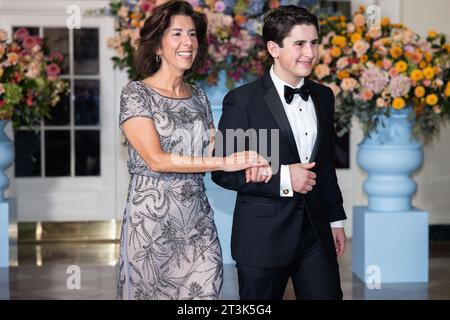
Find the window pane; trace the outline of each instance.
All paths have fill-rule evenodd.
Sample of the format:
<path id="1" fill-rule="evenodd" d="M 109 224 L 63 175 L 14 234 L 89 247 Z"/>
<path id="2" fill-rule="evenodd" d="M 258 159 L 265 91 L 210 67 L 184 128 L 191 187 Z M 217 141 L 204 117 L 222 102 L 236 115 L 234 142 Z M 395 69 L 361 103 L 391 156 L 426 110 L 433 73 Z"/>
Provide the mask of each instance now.
<path id="1" fill-rule="evenodd" d="M 61 74 L 69 74 L 69 34 L 67 28 L 44 28 L 44 37 L 47 42 L 47 46 L 51 52 L 58 52 L 62 54 L 64 59 L 62 65 Z"/>
<path id="2" fill-rule="evenodd" d="M 331 15 L 331 14 L 336 15 L 336 14 L 343 15 L 350 19 L 351 15 L 351 1 L 321 1 L 320 5 L 321 7 L 321 12 Z"/>
<path id="3" fill-rule="evenodd" d="M 99 80 L 75 80 L 75 125 L 99 125 Z"/>
<path id="4" fill-rule="evenodd" d="M 28 177 L 41 176 L 41 151 L 40 132 L 20 130 L 16 131 L 14 136 L 15 150 L 15 177 Z"/>
<path id="5" fill-rule="evenodd" d="M 71 94 L 66 94 L 68 95 L 64 95 L 60 96 L 60 100 L 58 104 L 56 106 L 52 108 L 50 112 L 51 118 L 49 119 L 45 119 L 45 125 L 69 125 L 70 123 L 70 100 Z"/>
<path id="6" fill-rule="evenodd" d="M 45 132 L 45 174 L 47 177 L 54 176 L 70 176 L 70 130 L 52 130 Z"/>
<path id="7" fill-rule="evenodd" d="M 18 29 L 23 28 L 24 28 L 28 30 L 30 36 L 39 36 L 39 28 L 37 27 L 26 27 L 16 26 L 18 27 L 13 27 L 13 35 Z"/>
<path id="8" fill-rule="evenodd" d="M 77 130 L 75 133 L 75 176 L 96 176 L 100 175 L 100 131 L 96 130 Z"/>
<path id="9" fill-rule="evenodd" d="M 99 52 L 98 29 L 90 28 L 83 28 L 81 29 L 74 29 L 74 71 L 75 75 L 94 74 L 99 74 Z"/>

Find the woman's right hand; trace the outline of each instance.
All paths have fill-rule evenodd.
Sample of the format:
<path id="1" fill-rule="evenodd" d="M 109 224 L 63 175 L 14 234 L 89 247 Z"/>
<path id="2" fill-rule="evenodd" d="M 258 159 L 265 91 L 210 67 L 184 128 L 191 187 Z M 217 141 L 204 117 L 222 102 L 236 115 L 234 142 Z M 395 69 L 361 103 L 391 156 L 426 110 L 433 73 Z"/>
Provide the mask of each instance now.
<path id="1" fill-rule="evenodd" d="M 267 166 L 269 165 L 267 160 L 256 152 L 254 151 L 244 151 L 240 152 L 236 152 L 224 158 L 224 163 L 222 167 L 222 171 L 231 172 L 244 170 L 248 168 L 257 167 Z"/>

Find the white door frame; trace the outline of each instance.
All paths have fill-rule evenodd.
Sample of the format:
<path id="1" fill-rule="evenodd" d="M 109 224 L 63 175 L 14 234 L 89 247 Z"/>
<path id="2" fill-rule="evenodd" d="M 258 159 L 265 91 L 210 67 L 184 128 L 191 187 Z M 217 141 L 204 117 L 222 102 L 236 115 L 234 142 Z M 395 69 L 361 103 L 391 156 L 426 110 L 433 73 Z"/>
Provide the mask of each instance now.
<path id="1" fill-rule="evenodd" d="M 93 27 L 99 29 L 100 96 L 100 114 L 101 128 L 100 141 L 101 175 L 97 177 L 48 177 L 15 178 L 15 189 L 18 206 L 18 221 L 84 221 L 116 219 L 118 217 L 116 205 L 116 156 L 118 145 L 116 129 L 118 105 L 114 92 L 116 87 L 115 76 L 111 59 L 113 52 L 105 46 L 107 39 L 114 35 L 114 21 L 112 17 L 87 17 L 81 16 L 81 27 Z M 65 27 L 67 18 L 70 14 L 66 13 L 66 8 L 70 5 L 78 5 L 82 11 L 86 8 L 104 7 L 108 5 L 108 1 L 22 1 L 17 1 L 0 2 L 0 27 L 5 28 L 10 33 L 13 25 L 28 26 Z"/>

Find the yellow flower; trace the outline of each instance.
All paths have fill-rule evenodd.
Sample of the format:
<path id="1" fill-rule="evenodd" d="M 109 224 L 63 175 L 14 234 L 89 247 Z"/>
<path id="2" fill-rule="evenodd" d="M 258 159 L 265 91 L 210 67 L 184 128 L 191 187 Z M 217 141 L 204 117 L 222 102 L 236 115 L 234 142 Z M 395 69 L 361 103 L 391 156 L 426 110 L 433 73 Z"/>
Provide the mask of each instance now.
<path id="1" fill-rule="evenodd" d="M 439 35 L 438 34 L 436 31 L 432 30 L 431 30 L 429 31 L 428 32 L 428 38 L 434 39 L 435 38 Z"/>
<path id="2" fill-rule="evenodd" d="M 437 101 L 438 103 L 438 98 L 436 94 L 429 94 L 428 96 L 427 94 L 426 100 L 425 100 L 428 105 L 432 106 L 436 105 Z"/>
<path id="3" fill-rule="evenodd" d="M 338 47 L 334 47 L 331 49 L 331 53 L 332 57 L 336 57 L 335 58 L 340 56 L 341 54 L 341 49 Z"/>
<path id="4" fill-rule="evenodd" d="M 3 68 L 0 68 L 0 78 L 3 74 Z"/>
<path id="5" fill-rule="evenodd" d="M 339 16 L 339 21 L 341 22 L 345 22 L 346 20 L 346 16 L 342 15 Z"/>
<path id="6" fill-rule="evenodd" d="M 380 22 L 382 27 L 385 27 L 389 25 L 390 23 L 390 19 L 386 17 L 383 17 Z"/>
<path id="7" fill-rule="evenodd" d="M 429 52 L 425 52 L 425 59 L 428 63 L 429 62 L 432 60 L 432 56 Z"/>
<path id="8" fill-rule="evenodd" d="M 425 92 L 425 88 L 423 86 L 419 86 L 415 88 L 414 93 L 417 98 L 420 98 L 424 96 Z"/>
<path id="9" fill-rule="evenodd" d="M 417 70 L 415 70 L 411 72 L 411 76 L 410 76 L 413 81 L 419 81 L 423 79 L 423 74 L 421 70 L 415 69 Z"/>
<path id="10" fill-rule="evenodd" d="M 392 103 L 392 107 L 397 110 L 403 109 L 405 105 L 405 102 L 403 98 L 397 97 L 395 98 L 394 99 Z"/>
<path id="11" fill-rule="evenodd" d="M 403 53 L 403 52 L 402 48 L 396 46 L 392 48 L 391 48 L 390 52 L 391 56 L 395 59 L 399 58 Z"/>
<path id="12" fill-rule="evenodd" d="M 334 36 L 332 40 L 332 44 L 337 46 L 341 48 L 344 48 L 346 45 L 346 38 L 343 36 Z"/>
<path id="13" fill-rule="evenodd" d="M 435 75 L 435 71 L 434 68 L 430 67 L 426 67 L 423 71 L 423 73 L 425 77 L 425 78 L 429 79 L 433 79 Z"/>
<path id="14" fill-rule="evenodd" d="M 352 34 L 351 38 L 351 42 L 354 43 L 359 40 L 361 39 L 361 35 L 359 33 L 355 33 L 353 34 Z"/>
<path id="15" fill-rule="evenodd" d="M 447 86 L 447 87 L 444 92 L 445 96 L 448 97 L 450 96 L 450 87 Z"/>
<path id="16" fill-rule="evenodd" d="M 425 61 L 421 61 L 419 65 L 420 68 L 423 69 L 427 66 L 427 62 Z"/>
<path id="17" fill-rule="evenodd" d="M 408 66 L 406 62 L 404 61 L 400 61 L 396 63 L 395 68 L 399 73 L 405 72 L 407 70 Z"/>

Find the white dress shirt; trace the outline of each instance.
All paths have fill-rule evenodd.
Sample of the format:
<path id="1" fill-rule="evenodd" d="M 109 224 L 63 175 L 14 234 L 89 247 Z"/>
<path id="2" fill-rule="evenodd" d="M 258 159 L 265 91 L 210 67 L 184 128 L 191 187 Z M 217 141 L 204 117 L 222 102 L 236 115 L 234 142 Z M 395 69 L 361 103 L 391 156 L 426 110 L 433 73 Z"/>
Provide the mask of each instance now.
<path id="1" fill-rule="evenodd" d="M 270 70 L 270 75 L 282 103 L 285 112 L 292 130 L 299 155 L 301 163 L 304 164 L 309 163 L 310 158 L 314 147 L 317 136 L 317 120 L 314 105 L 311 95 L 307 101 L 305 101 L 296 93 L 290 104 L 287 104 L 284 97 L 284 85 L 292 87 L 276 75 L 272 66 Z M 280 174 L 280 197 L 292 197 L 293 193 L 290 174 L 288 165 L 281 165 Z M 334 228 L 343 227 L 343 220 L 331 222 L 331 227 Z M 295 88 L 300 88 L 304 82 L 304 77 L 301 80 Z"/>

